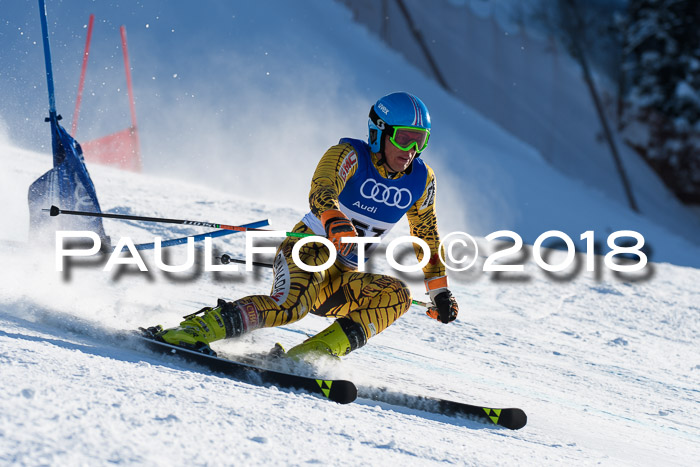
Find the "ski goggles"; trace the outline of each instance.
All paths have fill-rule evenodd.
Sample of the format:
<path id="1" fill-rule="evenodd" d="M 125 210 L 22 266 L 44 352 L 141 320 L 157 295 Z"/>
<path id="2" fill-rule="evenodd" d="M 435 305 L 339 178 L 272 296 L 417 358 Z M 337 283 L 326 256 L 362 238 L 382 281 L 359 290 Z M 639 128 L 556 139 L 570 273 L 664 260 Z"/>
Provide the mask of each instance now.
<path id="1" fill-rule="evenodd" d="M 427 145 L 430 134 L 429 130 L 420 128 L 403 126 L 393 127 L 393 133 L 389 139 L 394 146 L 404 151 L 408 151 L 413 147 L 415 147 L 417 153 L 424 151 Z"/>

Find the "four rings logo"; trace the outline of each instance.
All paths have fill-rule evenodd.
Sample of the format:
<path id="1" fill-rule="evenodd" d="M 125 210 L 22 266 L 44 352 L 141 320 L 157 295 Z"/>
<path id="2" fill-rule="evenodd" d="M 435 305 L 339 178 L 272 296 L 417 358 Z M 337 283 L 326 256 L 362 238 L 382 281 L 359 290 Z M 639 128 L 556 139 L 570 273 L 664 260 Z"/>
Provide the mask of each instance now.
<path id="1" fill-rule="evenodd" d="M 395 207 L 403 210 L 412 204 L 412 196 L 410 192 L 407 188 L 403 188 L 391 187 L 379 182 L 372 178 L 368 178 L 361 186 L 360 193 L 364 198 L 373 200 L 378 203 L 384 204 L 390 207 Z"/>

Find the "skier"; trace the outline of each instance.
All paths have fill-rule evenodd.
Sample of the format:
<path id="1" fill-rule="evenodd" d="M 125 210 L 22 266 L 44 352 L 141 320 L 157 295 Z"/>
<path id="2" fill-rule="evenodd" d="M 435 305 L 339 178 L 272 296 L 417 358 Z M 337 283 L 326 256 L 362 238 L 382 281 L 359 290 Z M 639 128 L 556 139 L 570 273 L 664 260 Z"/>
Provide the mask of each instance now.
<path id="1" fill-rule="evenodd" d="M 189 316 L 177 327 L 164 330 L 160 325 L 151 329 L 154 337 L 168 343 L 212 354 L 209 343 L 226 338 L 235 338 L 259 328 L 281 326 L 297 321 L 309 313 L 337 319 L 328 328 L 289 350 L 285 355 L 297 359 L 324 355 L 342 356 L 363 346 L 368 339 L 384 330 L 408 310 L 411 304 L 410 289 L 401 281 L 391 276 L 358 272 L 357 245 L 342 242 L 342 237 L 383 236 L 406 214 L 409 222 L 411 235 L 423 239 L 430 247 L 430 260 L 423 269 L 426 288 L 432 303 L 426 314 L 444 324 L 457 318 L 458 306 L 448 287 L 445 267 L 438 257 L 439 239 L 435 210 L 435 177 L 432 169 L 419 158 L 427 146 L 430 133 L 430 118 L 427 108 L 420 99 L 410 93 L 398 92 L 382 97 L 370 109 L 368 143 L 355 139 L 344 138 L 323 155 L 314 173 L 309 196 L 310 210 L 292 231 L 327 236 L 337 250 L 337 261 L 323 272 L 307 272 L 296 265 L 292 258 L 292 249 L 299 238 L 287 236 L 277 250 L 273 269 L 274 279 L 271 294 L 249 296 L 230 302 L 219 300 L 218 306 L 205 308 Z M 314 241 L 301 247 L 299 257 L 308 266 L 324 265 L 329 257 L 328 248 Z M 423 251 L 415 244 L 414 249 L 420 262 Z M 366 248 L 366 258 L 377 244 L 368 244 Z"/>

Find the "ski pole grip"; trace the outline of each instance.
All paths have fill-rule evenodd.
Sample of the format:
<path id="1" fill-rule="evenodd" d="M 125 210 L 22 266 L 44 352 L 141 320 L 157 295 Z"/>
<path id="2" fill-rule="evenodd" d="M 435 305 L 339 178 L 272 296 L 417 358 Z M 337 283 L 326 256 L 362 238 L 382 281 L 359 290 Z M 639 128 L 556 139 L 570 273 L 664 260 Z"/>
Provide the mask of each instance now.
<path id="1" fill-rule="evenodd" d="M 302 238 L 307 237 L 316 236 L 316 234 L 312 234 L 295 232 L 288 232 L 287 231 L 286 236 L 291 237 Z"/>

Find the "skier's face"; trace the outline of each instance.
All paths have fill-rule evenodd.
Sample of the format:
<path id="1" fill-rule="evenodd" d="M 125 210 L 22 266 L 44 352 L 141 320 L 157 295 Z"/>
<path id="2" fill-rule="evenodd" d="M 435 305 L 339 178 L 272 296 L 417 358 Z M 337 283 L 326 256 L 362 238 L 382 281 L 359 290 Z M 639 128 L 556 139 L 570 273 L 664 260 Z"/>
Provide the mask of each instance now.
<path id="1" fill-rule="evenodd" d="M 389 141 L 389 136 L 385 135 L 385 139 L 384 143 L 386 163 L 392 172 L 403 172 L 409 167 L 416 154 L 415 144 L 408 151 L 404 151 L 398 148 Z"/>

